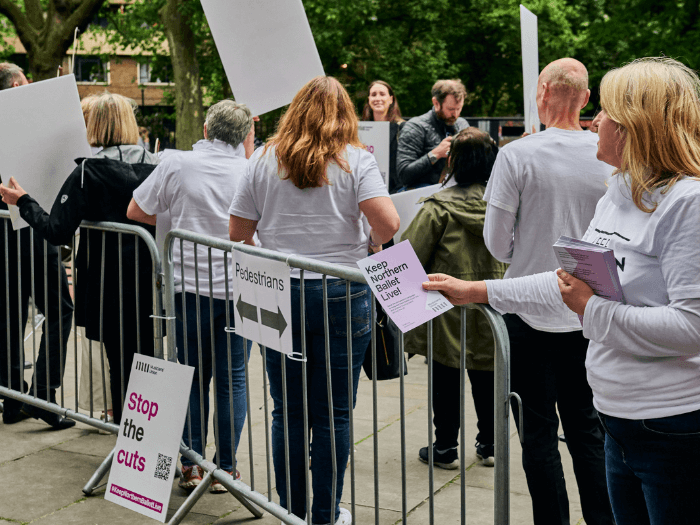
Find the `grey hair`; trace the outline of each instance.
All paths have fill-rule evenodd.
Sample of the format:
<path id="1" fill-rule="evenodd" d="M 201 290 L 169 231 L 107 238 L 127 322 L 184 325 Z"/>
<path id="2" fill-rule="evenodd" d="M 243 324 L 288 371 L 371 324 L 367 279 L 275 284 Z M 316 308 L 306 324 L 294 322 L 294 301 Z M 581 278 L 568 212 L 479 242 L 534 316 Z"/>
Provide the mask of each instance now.
<path id="1" fill-rule="evenodd" d="M 253 123 L 253 117 L 249 109 L 246 105 L 238 103 L 232 100 L 222 100 L 210 107 L 206 115 L 207 138 L 212 142 L 215 138 L 235 147 L 242 143 L 250 131 Z"/>
<path id="2" fill-rule="evenodd" d="M 16 65 L 8 62 L 0 63 L 0 90 L 11 88 L 13 83 L 16 82 L 20 83 L 22 79 L 23 69 Z"/>

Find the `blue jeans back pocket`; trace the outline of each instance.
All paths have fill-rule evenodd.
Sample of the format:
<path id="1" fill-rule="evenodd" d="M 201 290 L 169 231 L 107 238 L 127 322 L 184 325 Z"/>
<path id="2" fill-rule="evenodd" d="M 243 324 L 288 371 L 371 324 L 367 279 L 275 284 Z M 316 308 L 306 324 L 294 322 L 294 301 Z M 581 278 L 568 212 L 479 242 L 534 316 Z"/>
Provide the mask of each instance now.
<path id="1" fill-rule="evenodd" d="M 351 283 L 351 290 L 350 301 L 351 329 L 353 339 L 366 334 L 370 329 L 371 301 L 372 295 L 368 285 L 357 283 Z M 328 284 L 328 303 L 330 335 L 336 337 L 347 337 L 346 292 L 346 283 L 342 281 Z"/>

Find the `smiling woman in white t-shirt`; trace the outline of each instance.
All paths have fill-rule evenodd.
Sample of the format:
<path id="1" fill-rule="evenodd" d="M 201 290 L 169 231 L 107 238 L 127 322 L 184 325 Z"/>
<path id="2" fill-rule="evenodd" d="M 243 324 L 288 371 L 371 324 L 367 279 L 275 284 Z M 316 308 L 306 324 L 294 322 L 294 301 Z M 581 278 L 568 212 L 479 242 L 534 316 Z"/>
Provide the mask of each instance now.
<path id="1" fill-rule="evenodd" d="M 240 183 L 230 209 L 230 240 L 251 242 L 256 229 L 263 248 L 356 268 L 356 262 L 391 238 L 399 228 L 399 219 L 373 156 L 365 150 L 358 137 L 358 122 L 351 99 L 339 82 L 331 77 L 316 77 L 301 89 L 280 121 L 276 134 L 250 158 L 244 179 Z M 346 319 L 346 281 L 328 278 L 327 288 L 333 413 L 337 474 L 334 480 L 327 387 L 322 275 L 306 272 L 304 286 L 307 361 L 308 411 L 312 440 L 311 462 L 313 495 L 312 523 L 346 525 L 352 522 L 350 512 L 339 507 L 350 444 Z M 305 474 L 303 380 L 301 362 L 286 359 L 286 379 L 290 488 L 286 481 L 281 360 L 285 360 L 284 354 L 268 351 L 266 357 L 271 396 L 274 401 L 272 436 L 273 459 L 277 489 L 281 506 L 303 519 L 308 509 Z M 370 308 L 372 295 L 367 284 L 351 283 L 350 291 L 353 370 L 353 407 L 361 367 L 370 338 Z M 293 270 L 291 283 L 293 344 L 295 352 L 301 353 L 300 270 Z M 368 239 L 363 230 L 361 215 L 366 216 L 372 228 Z M 334 481 L 336 486 L 335 501 L 331 501 Z"/>
<path id="2" fill-rule="evenodd" d="M 453 303 L 487 302 L 502 312 L 554 314 L 566 306 L 583 317 L 583 333 L 590 341 L 586 362 L 588 380 L 594 394 L 594 403 L 606 430 L 605 454 L 608 488 L 617 525 L 698 523 L 695 501 L 700 480 L 700 179 L 700 81 L 697 74 L 677 61 L 664 58 L 646 58 L 607 73 L 600 86 L 602 112 L 597 118 L 599 139 L 598 158 L 618 168 L 582 240 L 613 248 L 625 299 L 624 304 L 597 297 L 585 283 L 561 271 L 503 280 L 467 283 L 437 273 L 424 288 L 442 291 Z"/>

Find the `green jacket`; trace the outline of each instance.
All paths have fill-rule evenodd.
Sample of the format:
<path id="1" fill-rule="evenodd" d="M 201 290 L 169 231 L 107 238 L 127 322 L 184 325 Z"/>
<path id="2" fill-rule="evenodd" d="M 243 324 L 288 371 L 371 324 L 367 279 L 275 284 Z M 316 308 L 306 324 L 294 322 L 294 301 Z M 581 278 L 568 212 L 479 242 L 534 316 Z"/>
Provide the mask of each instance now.
<path id="1" fill-rule="evenodd" d="M 466 187 L 452 186 L 422 200 L 423 205 L 400 240 L 409 240 L 427 273 L 444 273 L 463 280 L 502 279 L 507 266 L 491 256 L 484 243 L 483 232 L 486 204 L 483 198 L 485 187 L 479 183 Z M 466 368 L 476 370 L 494 370 L 494 342 L 491 330 L 485 317 L 480 311 L 468 309 L 466 313 Z M 446 366 L 460 368 L 460 307 L 456 307 L 433 319 L 433 359 Z M 405 352 L 426 356 L 427 352 L 427 323 L 405 334 Z"/>

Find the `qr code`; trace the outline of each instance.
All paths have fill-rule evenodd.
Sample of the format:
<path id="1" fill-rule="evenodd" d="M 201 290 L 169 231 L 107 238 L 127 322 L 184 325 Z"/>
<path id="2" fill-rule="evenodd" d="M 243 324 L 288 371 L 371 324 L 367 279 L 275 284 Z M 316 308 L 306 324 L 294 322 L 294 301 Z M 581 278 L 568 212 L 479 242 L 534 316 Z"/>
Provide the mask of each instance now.
<path id="1" fill-rule="evenodd" d="M 166 481 L 168 480 L 171 468 L 172 458 L 159 453 L 154 477 Z"/>

